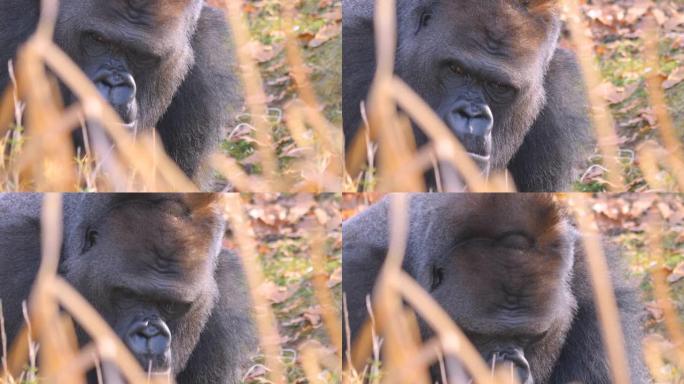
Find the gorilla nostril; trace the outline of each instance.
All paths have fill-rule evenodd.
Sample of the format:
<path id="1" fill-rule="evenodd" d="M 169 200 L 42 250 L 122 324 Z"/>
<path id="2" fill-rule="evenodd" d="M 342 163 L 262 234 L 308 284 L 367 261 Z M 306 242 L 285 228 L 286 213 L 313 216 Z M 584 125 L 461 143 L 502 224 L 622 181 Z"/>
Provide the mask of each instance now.
<path id="1" fill-rule="evenodd" d="M 465 100 L 457 100 L 451 107 L 446 119 L 451 128 L 458 134 L 465 134 L 483 137 L 488 136 L 491 132 L 493 125 L 493 117 L 490 109 L 488 105 L 483 103 L 477 103 Z"/>
<path id="2" fill-rule="evenodd" d="M 102 95 L 113 105 L 122 105 L 130 103 L 134 99 L 136 92 L 136 85 L 134 79 L 130 73 L 106 70 L 102 70 L 94 77 L 93 81 Z"/>
<path id="3" fill-rule="evenodd" d="M 165 323 L 160 319 L 153 318 L 135 322 L 130 328 L 127 339 L 128 346 L 135 352 L 138 353 L 164 354 L 169 349 L 171 340 L 170 331 Z"/>
<path id="4" fill-rule="evenodd" d="M 151 338 L 155 336 L 160 334 L 161 331 L 156 326 L 148 324 L 141 329 L 137 332 L 137 333 L 143 337 L 147 338 Z"/>
<path id="5" fill-rule="evenodd" d="M 481 105 L 477 105 L 472 103 L 466 103 L 458 107 L 455 112 L 466 118 L 471 118 L 484 117 L 485 115 L 484 109 Z"/>

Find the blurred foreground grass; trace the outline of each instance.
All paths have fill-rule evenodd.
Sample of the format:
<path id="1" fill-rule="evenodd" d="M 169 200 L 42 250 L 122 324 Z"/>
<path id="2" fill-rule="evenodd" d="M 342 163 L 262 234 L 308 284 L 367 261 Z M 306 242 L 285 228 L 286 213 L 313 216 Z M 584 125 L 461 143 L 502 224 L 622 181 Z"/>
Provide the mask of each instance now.
<path id="1" fill-rule="evenodd" d="M 288 383 L 307 383 L 303 370 L 301 350 L 303 345 L 313 346 L 321 352 L 319 358 L 323 367 L 316 383 L 339 383 L 341 379 L 339 368 L 339 357 L 322 323 L 322 309 L 315 296 L 312 280 L 316 274 L 322 273 L 338 310 L 341 305 L 341 254 L 342 240 L 341 235 L 340 194 L 298 194 L 292 195 L 258 194 L 244 196 L 246 212 L 250 217 L 255 236 L 259 244 L 258 251 L 267 281 L 260 289 L 271 303 L 277 320 L 281 338 L 282 360 L 285 365 Z M 319 227 L 325 228 L 325 271 L 318 272 L 314 269 L 310 255 L 311 251 L 312 233 Z M 269 383 L 263 363 L 263 356 L 258 356 L 246 382 L 256 384 Z"/>
<path id="2" fill-rule="evenodd" d="M 289 71 L 285 49 L 282 14 L 283 10 L 283 2 L 276 0 L 247 1 L 244 8 L 251 33 L 250 50 L 254 60 L 258 63 L 267 95 L 270 120 L 273 130 L 273 138 L 278 164 L 287 173 L 287 165 L 302 155 L 285 123 L 285 110 L 294 102 L 298 100 L 296 85 Z M 303 0 L 296 3 L 294 18 L 294 30 L 306 69 L 325 117 L 341 131 L 341 27 L 342 17 L 340 0 Z M 236 131 L 227 135 L 220 145 L 225 153 L 234 158 L 251 174 L 261 174 L 260 159 L 255 151 L 254 133 L 247 124 L 239 124 L 249 121 L 249 115 L 242 115 L 237 122 Z"/>

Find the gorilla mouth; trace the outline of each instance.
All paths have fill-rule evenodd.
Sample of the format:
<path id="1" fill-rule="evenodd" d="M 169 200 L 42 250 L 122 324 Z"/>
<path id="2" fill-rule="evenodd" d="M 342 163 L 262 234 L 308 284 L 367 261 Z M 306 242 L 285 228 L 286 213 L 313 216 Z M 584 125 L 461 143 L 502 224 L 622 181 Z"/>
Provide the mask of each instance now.
<path id="1" fill-rule="evenodd" d="M 134 121 L 127 123 L 123 123 L 122 126 L 129 131 L 135 133 L 137 132 L 136 127 L 136 121 Z"/>
<path id="2" fill-rule="evenodd" d="M 489 155 L 483 155 L 476 153 L 468 152 L 469 157 L 472 159 L 482 172 L 483 175 L 488 175 L 490 170 L 490 160 L 491 156 Z"/>

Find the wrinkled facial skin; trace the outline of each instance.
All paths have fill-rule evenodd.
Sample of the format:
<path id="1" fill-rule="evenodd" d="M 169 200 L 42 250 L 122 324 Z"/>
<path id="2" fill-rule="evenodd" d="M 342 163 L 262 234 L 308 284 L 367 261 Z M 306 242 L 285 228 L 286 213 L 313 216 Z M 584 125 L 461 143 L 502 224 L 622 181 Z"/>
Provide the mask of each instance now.
<path id="1" fill-rule="evenodd" d="M 217 289 L 214 274 L 224 228 L 219 211 L 214 205 L 204 203 L 193 207 L 194 202 L 177 199 L 133 199 L 115 204 L 101 216 L 89 219 L 78 227 L 81 238 L 69 238 L 67 246 L 73 254 L 66 255 L 63 274 L 96 308 L 124 342 L 144 369 L 157 373 L 170 373 L 174 376 L 182 370 L 197 342 L 217 298 Z"/>
<path id="2" fill-rule="evenodd" d="M 400 20 L 411 20 L 400 27 L 397 54 L 397 73 L 427 101 L 464 145 L 466 149 L 485 172 L 491 169 L 504 169 L 521 144 L 526 133 L 540 110 L 544 100 L 543 76 L 555 48 L 559 27 L 552 8 L 528 5 L 516 0 L 425 0 L 411 2 L 412 6 L 405 5 L 407 15 L 400 15 Z M 420 130 L 416 129 L 418 145 L 428 141 Z"/>
<path id="3" fill-rule="evenodd" d="M 495 197 L 487 199 L 462 199 L 463 204 L 451 202 L 452 206 L 437 207 L 433 214 L 442 216 L 435 221 L 451 240 L 438 255 L 432 254 L 425 259 L 430 260 L 420 267 L 420 282 L 463 330 L 479 351 L 486 362 L 501 367 L 512 366 L 522 384 L 533 384 L 533 378 L 548 378 L 553 367 L 544 365 L 556 360 L 571 322 L 577 304 L 569 287 L 574 253 L 572 237 L 568 236 L 569 226 L 558 214 L 551 201 L 525 200 L 509 215 L 492 215 L 492 212 L 507 210 L 506 198 Z M 450 374 L 456 375 L 459 366 L 450 363 Z M 459 223 L 450 218 L 450 213 L 459 212 L 456 216 Z M 429 327 L 422 325 L 423 333 L 430 335 Z M 498 217 L 497 222 L 491 222 L 490 217 Z"/>
<path id="4" fill-rule="evenodd" d="M 154 128 L 167 107 L 194 60 L 190 41 L 202 3 L 194 0 L 176 0 L 163 2 L 159 0 L 67 0 L 61 2 L 55 34 L 55 40 L 86 74 L 106 101 L 110 103 L 127 127 L 132 130 Z M 65 98 L 69 103 L 74 101 L 74 96 L 67 93 Z"/>

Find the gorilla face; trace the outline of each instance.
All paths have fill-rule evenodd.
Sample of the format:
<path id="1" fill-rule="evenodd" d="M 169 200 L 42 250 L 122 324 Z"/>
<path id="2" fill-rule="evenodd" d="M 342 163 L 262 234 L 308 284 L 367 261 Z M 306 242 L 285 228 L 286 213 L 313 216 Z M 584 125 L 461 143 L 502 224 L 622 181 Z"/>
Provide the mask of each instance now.
<path id="1" fill-rule="evenodd" d="M 555 361 L 560 353 L 564 336 L 570 327 L 576 305 L 570 286 L 571 269 L 574 262 L 573 238 L 569 234 L 569 226 L 546 197 L 518 198 L 514 209 L 528 214 L 497 216 L 497 221 L 488 220 L 498 211 L 510 210 L 510 197 L 493 195 L 486 198 L 452 199 L 434 207 L 434 214 L 445 213 L 435 219 L 447 232 L 452 241 L 439 253 L 424 252 L 420 258 L 426 260 L 419 268 L 420 282 L 450 315 L 478 349 L 484 359 L 494 365 L 511 364 L 517 372 L 521 383 L 544 382 L 551 372 L 549 361 Z M 424 334 L 431 334 L 424 324 L 422 330 Z"/>
<path id="2" fill-rule="evenodd" d="M 194 60 L 190 40 L 201 10 L 202 2 L 197 0 L 175 0 L 171 1 L 151 0 L 69 0 L 61 2 L 59 16 L 54 39 L 89 77 L 107 102 L 116 110 L 125 124 L 132 130 L 155 127 L 162 114 L 167 108 Z M 73 101 L 73 95 L 66 94 L 67 101 Z"/>
<path id="3" fill-rule="evenodd" d="M 504 169 L 523 141 L 523 138 L 539 112 L 544 100 L 543 77 L 554 51 L 559 29 L 558 21 L 547 1 L 524 2 L 515 0 L 454 0 L 442 1 L 425 0 L 421 1 L 405 1 L 399 4 L 399 20 L 409 21 L 400 23 L 399 42 L 397 53 L 397 73 L 429 103 L 463 144 L 476 162 L 486 171 L 490 168 Z M 416 129 L 417 139 L 420 145 L 428 139 Z"/>
<path id="4" fill-rule="evenodd" d="M 422 193 L 410 195 L 408 238 L 402 268 L 431 295 L 463 331 L 485 360 L 508 373 L 516 373 L 522 384 L 569 383 L 611 383 L 610 363 L 602 344 L 602 334 L 584 249 L 579 245 L 580 237 L 562 203 L 549 194 L 488 194 Z M 385 199 L 345 222 L 343 226 L 343 289 L 346 299 L 349 327 L 342 330 L 356 343 L 362 343 L 362 325 L 368 321 L 367 297 L 372 294 L 388 252 L 392 217 L 389 213 L 390 199 Z M 628 354 L 631 377 L 635 383 L 650 383 L 641 358 L 640 343 L 642 336 L 639 318 L 643 310 L 632 284 L 626 278 L 621 256 L 617 249 L 605 248 Z M 444 356 L 449 382 L 469 383 L 469 377 L 456 356 Z M 435 335 L 424 319 L 418 318 L 422 340 L 426 341 Z M 432 382 L 443 382 L 440 368 L 436 363 L 431 370 Z"/>
<path id="5" fill-rule="evenodd" d="M 219 210 L 212 203 L 213 196 L 167 196 L 152 199 L 141 196 L 122 196 L 99 208 L 98 214 L 90 216 L 78 224 L 67 239 L 62 273 L 96 308 L 121 338 L 144 368 L 158 373 L 169 372 L 175 375 L 182 370 L 195 346 L 217 299 L 217 288 L 214 276 L 224 227 Z"/>

